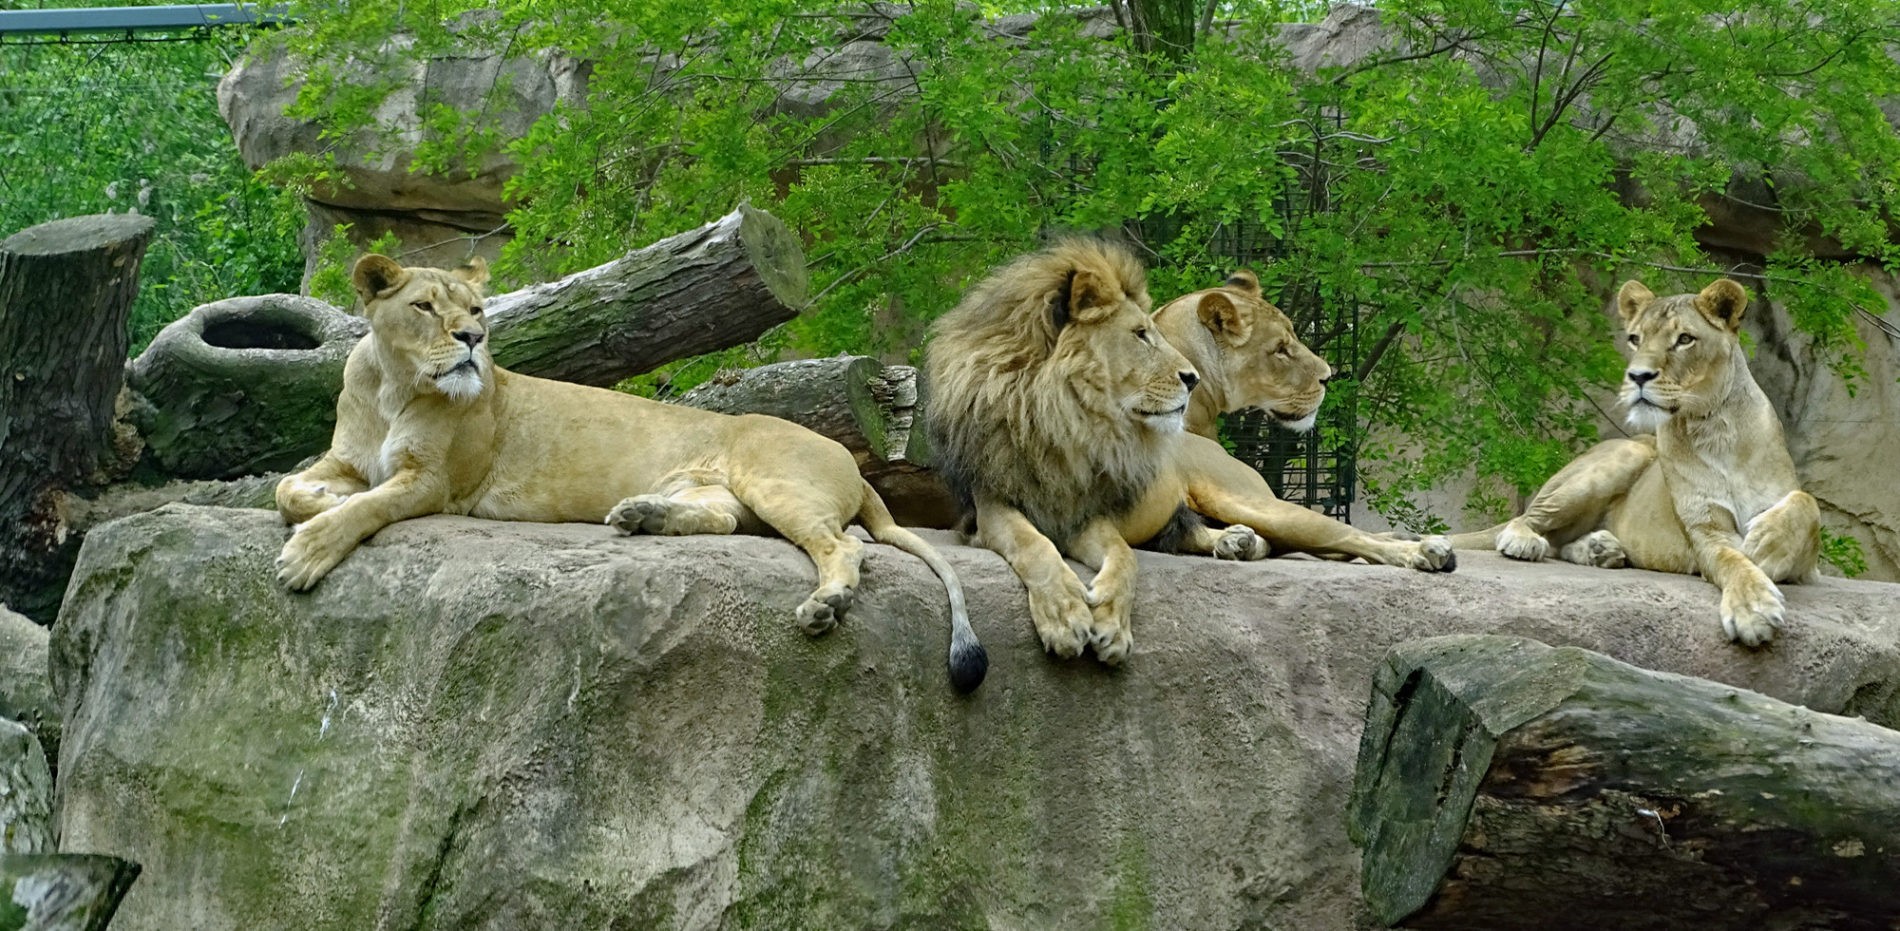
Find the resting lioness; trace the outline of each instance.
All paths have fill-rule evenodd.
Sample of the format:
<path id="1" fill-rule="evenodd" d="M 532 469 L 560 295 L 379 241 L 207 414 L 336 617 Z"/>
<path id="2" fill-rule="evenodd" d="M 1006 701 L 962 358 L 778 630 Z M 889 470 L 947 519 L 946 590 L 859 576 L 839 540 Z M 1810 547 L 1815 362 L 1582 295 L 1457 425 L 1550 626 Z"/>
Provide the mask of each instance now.
<path id="1" fill-rule="evenodd" d="M 275 495 L 280 512 L 296 529 L 278 559 L 278 578 L 293 590 L 309 589 L 371 534 L 395 521 L 438 512 L 495 519 L 552 522 L 605 520 L 627 534 L 779 533 L 807 552 L 818 567 L 819 586 L 795 613 L 806 633 L 823 634 L 850 607 L 858 582 L 863 545 L 843 529 L 856 520 L 877 540 L 918 556 L 941 578 L 948 592 L 953 625 L 950 668 L 958 688 L 974 689 L 986 674 L 987 656 L 970 627 L 957 574 L 927 542 L 895 524 L 843 445 L 790 422 L 761 415 L 733 416 L 668 405 L 620 393 L 512 373 L 491 362 L 481 301 L 487 266 L 479 260 L 453 272 L 401 266 L 385 256 L 369 255 L 356 262 L 352 277 L 372 329 L 347 359 L 332 448 L 310 468 L 281 481 Z"/>
<path id="2" fill-rule="evenodd" d="M 1332 369 L 1302 342 L 1288 317 L 1264 298 L 1256 276 L 1241 269 L 1220 285 L 1174 299 L 1153 314 L 1154 325 L 1201 375 L 1186 412 L 1187 431 L 1173 452 L 1176 479 L 1190 511 L 1229 526 L 1224 533 L 1198 529 L 1184 515 L 1179 526 L 1154 544 L 1158 549 L 1248 558 L 1255 556 L 1236 541 L 1236 530 L 1244 527 L 1258 533 L 1273 551 L 1306 553 L 1328 557 L 1361 557 L 1369 562 L 1433 572 L 1452 572 L 1457 564 L 1451 543 L 1444 536 L 1410 540 L 1369 533 L 1276 497 L 1265 480 L 1254 470 L 1231 456 L 1217 441 L 1218 415 L 1252 408 L 1266 411 L 1281 428 L 1303 431 L 1312 429 Z"/>
<path id="3" fill-rule="evenodd" d="M 1555 549 L 1565 561 L 1611 568 L 1625 565 L 1673 573 L 1701 573 L 1721 590 L 1720 621 L 1729 638 L 1751 646 L 1768 642 L 1784 621 L 1783 595 L 1774 583 L 1812 581 L 1818 574 L 1819 518 L 1816 500 L 1802 490 L 1774 410 L 1750 373 L 1737 333 L 1749 298 L 1740 284 L 1721 278 L 1700 292 L 1658 298 L 1637 280 L 1624 283 L 1616 299 L 1632 353 L 1620 397 L 1632 426 L 1657 435 L 1601 443 L 1558 471 L 1537 493 L 1523 515 L 1485 531 L 1453 536 L 1460 548 L 1492 548 L 1515 559 L 1539 560 Z"/>

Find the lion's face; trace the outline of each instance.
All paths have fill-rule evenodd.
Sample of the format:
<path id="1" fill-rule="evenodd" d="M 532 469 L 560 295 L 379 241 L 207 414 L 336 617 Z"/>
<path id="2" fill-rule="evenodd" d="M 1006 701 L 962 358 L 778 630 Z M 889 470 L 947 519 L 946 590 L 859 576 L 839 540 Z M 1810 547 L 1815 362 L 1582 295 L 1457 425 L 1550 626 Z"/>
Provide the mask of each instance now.
<path id="1" fill-rule="evenodd" d="M 1276 425 L 1298 431 L 1310 430 L 1325 396 L 1325 383 L 1333 374 L 1330 365 L 1300 341 L 1292 321 L 1278 308 L 1264 298 L 1257 278 L 1247 270 L 1235 271 L 1222 286 L 1177 298 L 1158 313 L 1164 314 L 1193 312 L 1201 325 L 1213 338 L 1215 360 L 1202 360 L 1203 368 L 1218 367 L 1218 372 L 1203 372 L 1210 379 L 1217 379 L 1222 411 L 1256 408 L 1269 414 Z"/>
<path id="2" fill-rule="evenodd" d="M 1067 294 L 1058 293 L 1050 312 L 1057 336 L 1050 363 L 1069 376 L 1069 383 L 1084 405 L 1101 414 L 1124 419 L 1145 429 L 1163 433 L 1179 432 L 1184 425 L 1189 395 L 1200 376 L 1184 356 L 1168 343 L 1149 318 L 1150 299 L 1143 280 L 1124 275 L 1108 276 L 1087 268 L 1078 270 L 1070 280 Z"/>
<path id="3" fill-rule="evenodd" d="M 1721 278 L 1698 293 L 1658 297 L 1638 281 L 1627 281 L 1618 292 L 1617 303 L 1631 356 L 1620 394 L 1631 427 L 1651 431 L 1675 414 L 1707 415 L 1721 402 L 1739 345 L 1737 334 L 1749 296 L 1735 281 Z"/>
<path id="4" fill-rule="evenodd" d="M 492 364 L 487 343 L 487 326 L 483 315 L 481 286 L 489 279 L 485 262 L 479 258 L 454 271 L 402 266 L 387 257 L 371 254 L 356 262 L 352 279 L 372 328 L 372 334 L 388 356 L 414 370 L 418 388 L 431 387 L 453 400 L 466 401 L 479 396 L 492 379 Z"/>

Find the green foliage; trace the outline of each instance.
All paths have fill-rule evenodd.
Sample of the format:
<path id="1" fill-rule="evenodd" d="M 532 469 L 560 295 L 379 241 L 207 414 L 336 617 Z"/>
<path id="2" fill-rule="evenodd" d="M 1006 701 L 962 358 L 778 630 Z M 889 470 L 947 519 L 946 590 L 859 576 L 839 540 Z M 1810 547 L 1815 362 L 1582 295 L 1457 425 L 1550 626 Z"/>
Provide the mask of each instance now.
<path id="1" fill-rule="evenodd" d="M 347 235 L 351 228 L 350 224 L 336 224 L 319 245 L 307 289 L 311 296 L 345 309 L 356 307 L 357 299 L 351 277 L 351 271 L 357 258 L 368 253 L 396 254 L 400 247 L 394 233 L 386 233 L 360 248 Z"/>
<path id="2" fill-rule="evenodd" d="M 1821 532 L 1821 560 L 1849 578 L 1857 577 L 1868 571 L 1864 551 L 1859 540 L 1853 537 L 1834 533 L 1823 528 Z"/>
<path id="3" fill-rule="evenodd" d="M 153 217 L 158 224 L 142 265 L 140 289 L 132 310 L 133 347 L 136 352 L 164 325 L 197 305 L 235 295 L 297 290 L 303 267 L 296 243 L 305 211 L 294 195 L 257 181 L 240 160 L 216 105 L 216 82 L 241 50 L 242 35 L 222 34 L 192 41 L 160 43 L 0 45 L 0 237 L 49 220 L 94 213 L 135 211 Z"/>
<path id="4" fill-rule="evenodd" d="M 1701 287 L 1733 259 L 1705 254 L 1695 238 L 1709 204 L 1740 205 L 1780 217 L 1789 233 L 1747 285 L 1785 300 L 1826 357 L 1851 377 L 1859 372 L 1853 314 L 1878 304 L 1865 283 L 1812 249 L 1824 241 L 1893 269 L 1900 260 L 1885 224 L 1900 211 L 1900 140 L 1876 104 L 1900 87 L 1900 69 L 1881 44 L 1900 27 L 1900 8 L 1883 0 L 1755 0 L 1743 10 L 1705 0 L 1663 6 L 1626 0 L 1498 4 L 1485 0 L 1391 0 L 1377 10 L 1398 41 L 1364 59 L 1304 72 L 1274 42 L 1280 23 L 1314 19 L 1311 3 L 1205 5 L 1164 0 L 1124 0 L 1101 12 L 1061 3 L 989 2 L 981 6 L 924 0 L 906 8 L 782 0 L 609 0 L 574 18 L 526 0 L 420 6 L 306 2 L 288 42 L 312 63 L 301 112 L 325 120 L 330 139 L 360 138 L 408 56 L 473 45 L 524 54 L 555 50 L 592 62 L 585 107 L 561 107 L 508 146 L 521 168 L 509 183 L 515 238 L 497 272 L 522 280 L 573 271 L 722 214 L 743 198 L 768 207 L 806 236 L 816 301 L 767 343 L 643 378 L 637 391 L 674 392 L 732 362 L 851 351 L 913 360 L 929 325 L 975 277 L 1055 230 L 1108 232 L 1133 238 L 1150 257 L 1158 298 L 1212 284 L 1244 253 L 1297 317 L 1357 307 L 1355 327 L 1327 352 L 1358 383 L 1365 456 L 1385 460 L 1379 505 L 1424 526 L 1438 518 L 1408 511 L 1410 494 L 1475 470 L 1481 511 L 1534 488 L 1589 441 L 1622 365 L 1603 300 L 1621 278 L 1640 277 L 1659 293 Z M 453 172 L 493 137 L 482 115 L 433 111 L 422 126 L 428 165 Z M 1032 28 L 999 34 L 997 16 L 1039 12 Z M 860 43 L 882 44 L 895 59 L 859 58 Z"/>

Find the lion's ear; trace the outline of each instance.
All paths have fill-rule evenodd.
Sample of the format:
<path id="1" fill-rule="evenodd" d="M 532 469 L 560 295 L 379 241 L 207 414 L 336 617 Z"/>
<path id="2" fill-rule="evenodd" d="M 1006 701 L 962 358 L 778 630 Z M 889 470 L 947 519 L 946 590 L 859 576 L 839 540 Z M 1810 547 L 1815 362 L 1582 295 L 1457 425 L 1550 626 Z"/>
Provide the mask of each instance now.
<path id="1" fill-rule="evenodd" d="M 368 254 L 359 259 L 353 267 L 352 279 L 355 290 L 365 303 L 378 295 L 400 286 L 407 278 L 408 272 L 394 260 L 379 254 Z"/>
<path id="2" fill-rule="evenodd" d="M 1620 317 L 1626 326 L 1654 299 L 1654 294 L 1639 281 L 1632 279 L 1624 283 L 1618 291 L 1616 302 Z"/>
<path id="3" fill-rule="evenodd" d="M 1225 281 L 1223 285 L 1257 297 L 1262 294 L 1261 286 L 1256 275 L 1248 269 L 1241 268 L 1234 271 Z"/>
<path id="4" fill-rule="evenodd" d="M 1089 323 L 1106 318 L 1107 312 L 1115 307 L 1120 296 L 1120 291 L 1096 273 L 1086 269 L 1077 269 L 1069 280 L 1067 308 L 1067 317 L 1075 322 Z"/>
<path id="5" fill-rule="evenodd" d="M 1695 299 L 1695 307 L 1713 322 L 1725 327 L 1731 331 L 1738 331 L 1749 299 L 1746 290 L 1733 280 L 1723 278 L 1714 282 L 1698 293 Z"/>
<path id="6" fill-rule="evenodd" d="M 476 256 L 450 273 L 471 286 L 479 288 L 487 283 L 491 279 L 487 263 L 483 258 Z"/>
<path id="7" fill-rule="evenodd" d="M 1222 341 L 1232 346 L 1244 345 L 1250 337 L 1253 324 L 1252 312 L 1218 291 L 1212 291 L 1202 296 L 1197 307 L 1197 314 L 1203 326 Z"/>

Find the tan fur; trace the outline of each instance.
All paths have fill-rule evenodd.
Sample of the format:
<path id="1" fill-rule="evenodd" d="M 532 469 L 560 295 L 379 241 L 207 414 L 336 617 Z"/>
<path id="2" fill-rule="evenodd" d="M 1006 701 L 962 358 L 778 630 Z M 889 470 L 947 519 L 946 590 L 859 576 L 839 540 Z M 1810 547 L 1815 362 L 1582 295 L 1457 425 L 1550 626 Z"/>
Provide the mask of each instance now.
<path id="1" fill-rule="evenodd" d="M 1264 298 L 1255 275 L 1239 269 L 1220 286 L 1176 298 L 1154 314 L 1156 325 L 1202 375 L 1189 408 L 1187 428 L 1194 435 L 1178 444 L 1163 479 L 1143 505 L 1122 521 L 1123 536 L 1134 542 L 1152 541 L 1176 502 L 1184 500 L 1193 511 L 1228 527 L 1224 532 L 1198 526 L 1161 548 L 1184 552 L 1223 555 L 1241 545 L 1233 537 L 1242 529 L 1254 531 L 1265 545 L 1258 551 L 1301 552 L 1330 557 L 1363 558 L 1370 562 L 1429 571 L 1452 571 L 1456 565 L 1450 542 L 1441 537 L 1410 541 L 1366 532 L 1278 499 L 1256 471 L 1233 458 L 1216 441 L 1219 415 L 1254 407 L 1268 412 L 1279 426 L 1297 430 L 1311 429 L 1333 369 L 1300 340 L 1288 316 Z"/>
<path id="2" fill-rule="evenodd" d="M 495 519 L 550 522 L 603 520 L 627 533 L 779 533 L 805 550 L 817 565 L 820 585 L 796 612 L 807 633 L 822 634 L 851 605 L 859 579 L 862 544 L 843 529 L 858 521 L 878 540 L 919 556 L 945 581 L 952 608 L 952 676 L 960 688 L 975 688 L 988 662 L 969 627 L 956 574 L 926 542 L 896 525 L 843 446 L 796 424 L 765 416 L 732 416 L 668 405 L 616 392 L 520 375 L 496 366 L 489 357 L 479 289 L 488 276 L 482 263 L 451 272 L 402 266 L 374 254 L 358 261 L 353 276 L 372 330 L 348 357 L 332 447 L 313 467 L 281 481 L 276 494 L 279 510 L 296 529 L 278 559 L 279 579 L 293 590 L 308 590 L 368 536 L 396 521 L 437 512 Z"/>
<path id="3" fill-rule="evenodd" d="M 1076 656 L 1089 644 L 1106 664 L 1121 663 L 1132 645 L 1129 619 L 1136 565 L 1117 523 L 1143 502 L 1178 441 L 1195 372 L 1151 324 L 1144 268 L 1125 248 L 1093 240 L 1069 240 L 1020 259 L 992 273 L 936 324 L 925 364 L 929 431 L 937 468 L 975 521 L 976 540 L 1001 554 L 1027 585 L 1032 618 L 1046 648 L 1060 657 Z M 1087 588 L 1062 560 L 1064 553 L 1100 571 Z"/>
<path id="4" fill-rule="evenodd" d="M 1657 435 L 1600 443 L 1547 481 L 1520 517 L 1486 531 L 1452 537 L 1460 548 L 1494 548 L 1513 558 L 1536 560 L 1556 551 L 1566 561 L 1610 567 L 1625 565 L 1673 573 L 1700 573 L 1721 591 L 1720 616 L 1725 634 L 1750 647 L 1768 642 L 1784 621 L 1783 596 L 1774 583 L 1812 581 L 1818 574 L 1819 532 L 1818 504 L 1801 488 L 1776 415 L 1750 373 L 1737 333 L 1749 296 L 1737 283 L 1723 278 L 1699 292 L 1658 298 L 1637 280 L 1624 283 L 1616 299 L 1632 356 L 1620 394 L 1632 425 Z"/>

